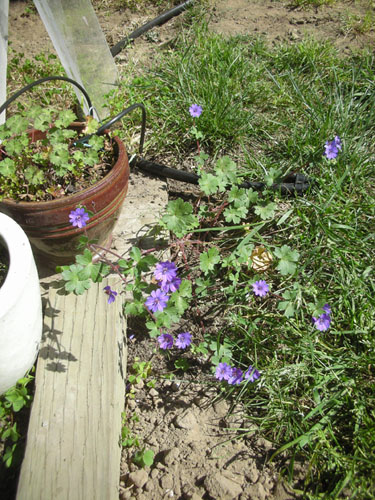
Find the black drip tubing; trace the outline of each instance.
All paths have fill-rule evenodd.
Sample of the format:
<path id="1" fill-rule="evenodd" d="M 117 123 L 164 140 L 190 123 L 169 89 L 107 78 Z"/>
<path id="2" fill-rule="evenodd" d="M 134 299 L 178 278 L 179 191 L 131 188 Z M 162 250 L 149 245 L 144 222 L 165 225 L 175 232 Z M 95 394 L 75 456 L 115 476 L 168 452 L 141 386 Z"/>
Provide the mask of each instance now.
<path id="1" fill-rule="evenodd" d="M 31 83 L 21 89 L 15 93 L 7 100 L 0 106 L 0 114 L 14 101 L 21 95 L 28 90 L 39 84 L 44 82 L 58 80 L 63 81 L 67 81 L 75 86 L 81 91 L 84 96 L 91 115 L 93 115 L 93 109 L 90 97 L 84 88 L 84 87 L 74 80 L 67 77 L 59 76 L 51 76 L 49 77 L 45 77 Z"/>
<path id="2" fill-rule="evenodd" d="M 142 26 L 138 28 L 125 38 L 113 46 L 110 50 L 113 57 L 117 55 L 132 41 L 143 34 L 151 29 L 156 26 L 160 26 L 168 21 L 172 18 L 178 15 L 188 8 L 195 0 L 187 0 L 181 4 L 165 12 L 159 16 Z"/>
<path id="3" fill-rule="evenodd" d="M 145 172 L 161 177 L 169 178 L 188 183 L 198 185 L 199 181 L 199 177 L 197 174 L 167 167 L 157 163 L 149 161 L 135 155 L 131 161 L 131 165 L 136 167 Z M 270 188 L 271 190 L 276 191 L 285 196 L 290 195 L 301 195 L 309 189 L 312 185 L 312 181 L 302 174 L 291 173 L 284 178 L 281 182 L 273 184 Z M 238 186 L 241 188 L 248 189 L 252 189 L 256 191 L 262 191 L 268 186 L 263 182 L 255 182 L 245 181 Z"/>

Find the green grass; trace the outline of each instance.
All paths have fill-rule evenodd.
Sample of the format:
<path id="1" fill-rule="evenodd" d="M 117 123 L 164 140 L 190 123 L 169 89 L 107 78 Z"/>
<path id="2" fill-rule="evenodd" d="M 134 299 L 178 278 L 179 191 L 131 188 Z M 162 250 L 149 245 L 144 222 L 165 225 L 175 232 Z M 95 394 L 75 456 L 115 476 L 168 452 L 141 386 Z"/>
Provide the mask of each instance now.
<path id="1" fill-rule="evenodd" d="M 299 252 L 298 272 L 288 277 L 282 276 L 272 267 L 263 274 L 238 273 L 235 287 L 226 272 L 218 273 L 223 293 L 214 297 L 218 308 L 226 311 L 225 323 L 217 333 L 218 340 L 231 346 L 233 360 L 245 367 L 250 363 L 262 370 L 261 382 L 251 389 L 242 389 L 238 395 L 249 410 L 249 428 L 254 420 L 263 434 L 288 456 L 281 470 L 289 478 L 293 478 L 293 461 L 305 463 L 305 477 L 299 491 L 308 498 L 373 498 L 375 490 L 375 313 L 374 249 L 375 245 L 375 93 L 375 59 L 370 51 L 343 57 L 329 44 L 307 39 L 295 45 L 280 44 L 271 49 L 260 39 L 241 37 L 226 39 L 212 33 L 202 24 L 181 35 L 174 49 L 164 53 L 155 69 L 124 83 L 117 96 L 118 101 L 144 101 L 148 111 L 148 154 L 180 159 L 195 152 L 196 143 L 189 133 L 192 122 L 187 110 L 193 102 L 202 105 L 203 113 L 196 123 L 203 135 L 202 146 L 213 156 L 226 153 L 241 165 L 241 174 L 251 179 L 263 178 L 273 168 L 283 173 L 301 171 L 316 181 L 315 188 L 302 197 L 285 200 L 270 194 L 278 206 L 277 217 L 267 222 L 252 242 L 264 243 L 271 252 L 285 244 Z M 312 325 L 313 308 L 320 300 L 332 306 L 333 326 L 326 332 L 318 332 Z M 267 280 L 273 291 L 265 301 L 249 300 L 247 294 L 255 278 Z M 343 148 L 335 162 L 323 158 L 324 144 L 336 135 L 342 138 Z M 289 291 L 294 314 L 287 318 L 278 308 L 280 297 Z M 217 248 L 242 243 L 243 233 L 239 236 L 223 236 L 216 239 Z"/>

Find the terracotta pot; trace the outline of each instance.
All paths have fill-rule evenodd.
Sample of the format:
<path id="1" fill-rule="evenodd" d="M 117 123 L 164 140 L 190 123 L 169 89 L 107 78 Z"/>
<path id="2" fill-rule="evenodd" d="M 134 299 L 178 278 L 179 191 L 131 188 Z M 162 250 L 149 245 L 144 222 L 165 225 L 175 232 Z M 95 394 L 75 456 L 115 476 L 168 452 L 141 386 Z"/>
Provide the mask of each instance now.
<path id="1" fill-rule="evenodd" d="M 39 261 L 48 267 L 70 263 L 74 262 L 79 238 L 85 231 L 81 229 L 72 227 L 69 221 L 69 213 L 81 205 L 95 214 L 89 220 L 85 229 L 89 239 L 97 240 L 98 245 L 109 248 L 112 237 L 112 231 L 117 220 L 128 189 L 129 169 L 128 158 L 124 145 L 118 137 L 114 137 L 114 153 L 116 157 L 116 161 L 113 167 L 107 175 L 97 183 L 77 193 L 50 201 L 32 202 L 17 202 L 6 198 L 0 202 L 0 211 L 10 216 L 21 226 L 29 238 L 34 252 Z"/>

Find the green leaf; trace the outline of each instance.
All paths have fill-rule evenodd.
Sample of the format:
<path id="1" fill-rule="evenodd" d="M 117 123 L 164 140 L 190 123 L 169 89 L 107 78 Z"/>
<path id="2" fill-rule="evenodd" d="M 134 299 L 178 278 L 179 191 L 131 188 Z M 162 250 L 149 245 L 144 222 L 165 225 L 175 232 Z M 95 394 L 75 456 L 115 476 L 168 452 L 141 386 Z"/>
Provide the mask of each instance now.
<path id="1" fill-rule="evenodd" d="M 207 292 L 208 287 L 212 285 L 212 283 L 210 279 L 206 279 L 198 278 L 195 281 L 196 288 L 195 290 L 196 294 L 202 296 L 200 297 L 204 297 L 207 295 L 208 291 Z"/>
<path id="2" fill-rule="evenodd" d="M 284 315 L 288 318 L 293 317 L 295 313 L 295 309 L 293 303 L 294 302 L 286 301 L 282 301 L 280 302 L 279 302 L 277 307 L 279 311 L 284 311 Z"/>
<path id="3" fill-rule="evenodd" d="M 29 127 L 29 119 L 28 119 L 20 114 L 16 114 L 7 119 L 6 125 L 9 131 L 11 131 L 12 135 L 17 135 L 21 134 L 26 131 Z"/>
<path id="4" fill-rule="evenodd" d="M 59 112 L 59 114 L 54 123 L 56 127 L 60 128 L 64 128 L 68 127 L 71 123 L 77 120 L 77 118 L 73 111 L 69 110 L 71 109 L 67 109 Z"/>
<path id="5" fill-rule="evenodd" d="M 295 262 L 298 262 L 300 255 L 297 250 L 292 250 L 288 245 L 284 245 L 280 248 L 276 248 L 274 253 L 280 260 L 277 266 L 277 270 L 279 270 L 282 275 L 292 274 L 296 271 L 296 266 Z"/>
<path id="6" fill-rule="evenodd" d="M 264 206 L 259 205 L 255 206 L 254 210 L 256 214 L 260 216 L 262 220 L 266 220 L 272 218 L 273 218 L 275 211 L 277 207 L 277 203 L 271 202 L 270 203 Z"/>
<path id="7" fill-rule="evenodd" d="M 200 140 L 204 138 L 204 136 L 202 132 L 198 130 L 194 125 L 193 128 L 192 126 L 189 132 L 196 140 Z"/>
<path id="8" fill-rule="evenodd" d="M 247 193 L 248 205 L 249 206 L 257 202 L 259 194 L 251 188 L 249 189 L 247 189 Z"/>
<path id="9" fill-rule="evenodd" d="M 162 217 L 161 222 L 166 228 L 172 232 L 179 238 L 183 236 L 199 224 L 198 219 L 192 213 L 193 209 L 190 203 L 186 202 L 179 198 L 179 199 L 169 202 L 166 209 L 167 213 Z"/>
<path id="10" fill-rule="evenodd" d="M 89 139 L 88 143 L 90 147 L 91 146 L 88 151 L 92 151 L 97 152 L 104 147 L 104 137 L 102 136 L 94 135 Z"/>
<path id="11" fill-rule="evenodd" d="M 67 292 L 72 292 L 78 295 L 82 295 L 91 285 L 91 281 L 83 274 L 82 273 L 83 267 L 80 265 L 74 264 L 70 266 L 63 266 L 62 277 L 66 282 L 64 286 Z"/>
<path id="12" fill-rule="evenodd" d="M 69 140 L 73 138 L 77 135 L 77 132 L 73 130 L 67 129 L 57 130 L 55 129 L 54 131 L 48 134 L 48 139 L 51 144 L 55 146 L 59 146 L 66 145 L 66 147 L 69 143 Z"/>
<path id="13" fill-rule="evenodd" d="M 153 338 L 154 338 L 160 335 L 160 331 L 158 327 L 154 321 L 148 321 L 150 322 L 146 322 L 146 327 L 148 328 L 150 337 Z"/>
<path id="14" fill-rule="evenodd" d="M 215 194 L 218 190 L 219 186 L 218 177 L 210 173 L 204 172 L 202 172 L 199 181 L 199 185 L 202 191 L 208 196 Z"/>
<path id="15" fill-rule="evenodd" d="M 183 358 L 176 360 L 174 363 L 175 368 L 178 370 L 187 371 L 189 368 L 189 363 L 187 359 Z"/>
<path id="16" fill-rule="evenodd" d="M 57 175 L 62 176 L 69 170 L 68 165 L 69 165 L 70 155 L 67 144 L 55 144 L 51 153 L 50 154 L 50 160 L 53 165 L 59 168 L 55 168 Z"/>
<path id="17" fill-rule="evenodd" d="M 235 207 L 240 206 L 244 206 L 248 207 L 248 199 L 246 190 L 242 188 L 237 188 L 239 187 L 235 186 L 229 191 L 228 196 L 228 201 L 234 204 Z"/>
<path id="18" fill-rule="evenodd" d="M 233 260 L 238 264 L 248 263 L 251 262 L 251 257 L 254 247 L 254 245 L 250 243 L 246 244 L 244 244 L 239 247 L 233 252 L 234 256 Z"/>
<path id="19" fill-rule="evenodd" d="M 149 467 L 153 464 L 154 460 L 154 452 L 151 450 L 147 450 L 143 449 L 139 451 L 138 451 L 134 454 L 133 461 L 135 463 L 140 467 L 149 466 Z"/>
<path id="20" fill-rule="evenodd" d="M 0 174 L 4 176 L 5 177 L 11 177 L 15 175 L 16 170 L 15 166 L 15 162 L 12 159 L 8 158 L 3 159 L 5 160 L 0 161 Z"/>
<path id="21" fill-rule="evenodd" d="M 271 187 L 280 175 L 280 170 L 271 167 L 268 173 L 265 177 L 266 186 Z"/>
<path id="22" fill-rule="evenodd" d="M 220 261 L 220 255 L 218 250 L 216 247 L 212 247 L 206 252 L 200 255 L 200 269 L 206 274 L 214 269 L 215 265 L 219 263 Z"/>
<path id="23" fill-rule="evenodd" d="M 125 313 L 130 316 L 137 316 L 143 314 L 145 311 L 144 302 L 137 301 L 133 301 L 131 302 L 127 302 L 125 306 Z"/>
<path id="24" fill-rule="evenodd" d="M 27 134 L 23 134 L 16 137 L 15 137 L 11 140 L 7 141 L 6 146 L 6 150 L 8 155 L 17 155 L 22 153 L 29 145 L 29 138 Z"/>
<path id="25" fill-rule="evenodd" d="M 182 315 L 185 311 L 188 308 L 189 304 L 179 293 L 179 291 L 177 291 L 172 294 L 170 298 L 170 302 L 173 303 L 179 315 Z"/>
<path id="26" fill-rule="evenodd" d="M 141 251 L 138 247 L 132 247 L 130 251 L 130 257 L 137 263 L 141 260 L 142 256 Z"/>
<path id="27" fill-rule="evenodd" d="M 80 273 L 81 278 L 85 278 L 90 279 L 94 282 L 101 282 L 104 276 L 104 275 L 108 274 L 110 267 L 100 262 L 94 263 L 93 260 L 93 256 L 89 249 L 85 249 L 83 255 L 76 255 L 76 263 L 82 267 L 82 271 Z"/>
<path id="28" fill-rule="evenodd" d="M 43 183 L 44 181 L 44 174 L 42 170 L 33 165 L 27 167 L 24 174 L 25 175 L 25 179 L 32 185 L 39 185 Z"/>
<path id="29" fill-rule="evenodd" d="M 224 212 L 224 217 L 226 221 L 226 222 L 238 224 L 239 222 L 247 216 L 248 212 L 246 205 L 244 206 L 240 206 L 236 207 L 234 206 L 226 208 Z"/>
<path id="30" fill-rule="evenodd" d="M 52 119 L 52 110 L 47 108 L 37 107 L 35 108 L 34 121 L 34 128 L 41 131 L 47 131 L 51 123 Z"/>
<path id="31" fill-rule="evenodd" d="M 238 171 L 236 163 L 228 156 L 224 156 L 218 160 L 216 166 L 215 170 L 220 177 L 222 177 L 226 184 L 237 184 L 241 181 L 238 176 Z"/>
<path id="32" fill-rule="evenodd" d="M 182 280 L 182 281 L 178 290 L 179 294 L 183 297 L 190 298 L 192 295 L 192 284 L 190 280 Z"/>
<path id="33" fill-rule="evenodd" d="M 172 325 L 176 323 L 180 320 L 180 316 L 176 308 L 168 304 L 166 308 L 162 311 L 158 311 L 154 314 L 156 319 L 156 324 L 158 327 L 171 328 Z"/>
<path id="34" fill-rule="evenodd" d="M 85 133 L 87 134 L 91 134 L 95 133 L 98 129 L 100 125 L 98 121 L 95 119 L 91 117 L 89 117 L 87 121 L 87 123 Z M 96 137 L 98 137 L 97 135 Z"/>

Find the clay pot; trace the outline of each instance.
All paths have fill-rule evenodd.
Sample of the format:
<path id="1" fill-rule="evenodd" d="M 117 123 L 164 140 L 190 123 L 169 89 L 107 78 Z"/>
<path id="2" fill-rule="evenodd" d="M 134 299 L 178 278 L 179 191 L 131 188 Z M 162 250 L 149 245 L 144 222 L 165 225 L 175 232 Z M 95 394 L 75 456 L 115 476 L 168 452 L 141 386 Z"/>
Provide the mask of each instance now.
<path id="1" fill-rule="evenodd" d="M 50 201 L 30 202 L 18 202 L 8 199 L 3 199 L 0 203 L 0 211 L 14 219 L 22 228 L 28 236 L 37 260 L 46 266 L 50 267 L 74 262 L 77 251 L 77 244 L 80 236 L 86 232 L 90 240 L 96 240 L 98 245 L 107 248 L 111 245 L 112 233 L 128 189 L 129 169 L 128 157 L 123 142 L 117 137 L 113 138 L 116 161 L 113 167 L 107 175 L 97 183 L 77 193 Z M 69 221 L 69 213 L 80 205 L 94 213 L 84 229 L 72 227 Z"/>

